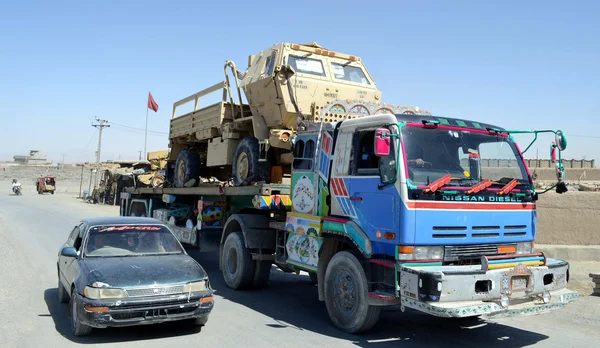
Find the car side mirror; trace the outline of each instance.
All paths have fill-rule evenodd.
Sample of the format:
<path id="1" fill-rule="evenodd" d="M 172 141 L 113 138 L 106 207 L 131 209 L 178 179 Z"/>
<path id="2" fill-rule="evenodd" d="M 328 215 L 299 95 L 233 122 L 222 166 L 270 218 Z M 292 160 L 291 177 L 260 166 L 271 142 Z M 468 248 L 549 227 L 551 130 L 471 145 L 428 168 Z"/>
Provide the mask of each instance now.
<path id="1" fill-rule="evenodd" d="M 391 142 L 390 131 L 385 128 L 378 128 L 375 133 L 375 137 L 374 152 L 377 157 L 384 157 L 390 155 Z"/>
<path id="2" fill-rule="evenodd" d="M 67 257 L 72 257 L 74 258 L 78 256 L 78 253 L 76 249 L 72 247 L 64 247 L 61 251 L 61 255 Z"/>

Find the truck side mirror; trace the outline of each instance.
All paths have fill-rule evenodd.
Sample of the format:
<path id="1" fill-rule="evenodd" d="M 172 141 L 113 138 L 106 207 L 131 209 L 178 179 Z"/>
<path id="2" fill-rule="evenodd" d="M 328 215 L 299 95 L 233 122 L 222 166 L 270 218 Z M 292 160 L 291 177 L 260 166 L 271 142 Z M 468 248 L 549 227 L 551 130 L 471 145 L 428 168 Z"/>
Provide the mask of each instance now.
<path id="1" fill-rule="evenodd" d="M 559 151 L 563 151 L 566 149 L 567 145 L 567 141 L 566 137 L 563 132 L 559 130 L 555 134 L 555 144 L 557 148 L 558 146 Z"/>
<path id="2" fill-rule="evenodd" d="M 374 148 L 375 155 L 379 157 L 384 157 L 390 155 L 391 140 L 390 135 L 390 131 L 385 128 L 378 128 L 375 133 Z"/>

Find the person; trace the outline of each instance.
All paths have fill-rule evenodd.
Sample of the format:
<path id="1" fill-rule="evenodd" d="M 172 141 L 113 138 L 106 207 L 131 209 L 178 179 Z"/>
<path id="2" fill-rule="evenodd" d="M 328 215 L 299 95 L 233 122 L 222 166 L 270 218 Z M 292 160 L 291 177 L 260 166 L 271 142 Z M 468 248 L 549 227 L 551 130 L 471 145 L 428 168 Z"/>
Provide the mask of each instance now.
<path id="1" fill-rule="evenodd" d="M 14 193 L 16 187 L 20 187 L 22 185 L 16 180 L 18 179 L 13 179 L 12 184 L 12 189 Z"/>

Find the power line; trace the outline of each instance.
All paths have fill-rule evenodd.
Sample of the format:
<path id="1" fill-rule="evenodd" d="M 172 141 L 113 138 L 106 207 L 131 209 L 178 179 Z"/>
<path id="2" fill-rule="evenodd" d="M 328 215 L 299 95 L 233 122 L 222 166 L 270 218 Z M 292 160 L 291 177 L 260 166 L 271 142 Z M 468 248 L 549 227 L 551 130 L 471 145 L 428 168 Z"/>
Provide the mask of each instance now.
<path id="1" fill-rule="evenodd" d="M 589 138 L 600 139 L 600 136 L 583 135 L 577 135 L 567 134 L 567 137 L 574 137 Z"/>
<path id="2" fill-rule="evenodd" d="M 144 132 L 147 130 L 140 128 L 134 127 L 120 124 L 112 122 L 106 122 L 108 123 L 115 126 L 131 129 L 140 131 Z M 168 133 L 167 132 L 163 132 L 155 131 L 148 130 L 147 132 L 152 133 L 168 135 Z"/>

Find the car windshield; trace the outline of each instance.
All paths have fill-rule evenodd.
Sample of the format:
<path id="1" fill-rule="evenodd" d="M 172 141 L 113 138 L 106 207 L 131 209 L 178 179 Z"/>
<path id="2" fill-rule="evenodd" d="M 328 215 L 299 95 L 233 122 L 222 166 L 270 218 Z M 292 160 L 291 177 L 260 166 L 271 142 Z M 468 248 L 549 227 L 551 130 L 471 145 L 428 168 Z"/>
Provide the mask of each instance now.
<path id="1" fill-rule="evenodd" d="M 159 225 L 105 225 L 91 227 L 89 231 L 85 247 L 85 253 L 86 257 L 111 257 L 174 254 L 184 253 L 178 241 L 166 227 Z"/>
<path id="2" fill-rule="evenodd" d="M 442 128 L 426 128 L 410 126 L 402 128 L 402 135 L 404 142 L 405 157 L 407 161 L 409 178 L 415 185 L 427 185 L 449 174 L 453 179 L 451 186 L 471 186 L 479 182 L 490 179 L 493 183 L 504 184 L 516 178 L 520 184 L 528 184 L 528 176 L 520 154 L 514 143 L 506 136 L 477 133 L 466 130 L 450 130 Z"/>

